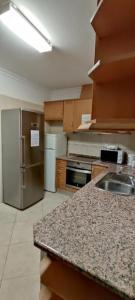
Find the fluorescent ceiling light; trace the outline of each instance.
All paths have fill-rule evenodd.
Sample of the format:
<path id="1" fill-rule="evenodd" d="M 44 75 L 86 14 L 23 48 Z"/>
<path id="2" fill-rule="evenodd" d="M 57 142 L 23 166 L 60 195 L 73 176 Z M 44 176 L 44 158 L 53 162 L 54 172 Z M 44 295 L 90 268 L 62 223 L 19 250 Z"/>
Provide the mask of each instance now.
<path id="1" fill-rule="evenodd" d="M 6 6 L 4 4 L 0 10 L 0 21 L 3 23 L 20 38 L 28 44 L 37 50 L 41 53 L 47 52 L 52 50 L 52 46 L 50 42 L 30 21 L 16 6 L 14 3 L 10 2 L 6 2 Z"/>

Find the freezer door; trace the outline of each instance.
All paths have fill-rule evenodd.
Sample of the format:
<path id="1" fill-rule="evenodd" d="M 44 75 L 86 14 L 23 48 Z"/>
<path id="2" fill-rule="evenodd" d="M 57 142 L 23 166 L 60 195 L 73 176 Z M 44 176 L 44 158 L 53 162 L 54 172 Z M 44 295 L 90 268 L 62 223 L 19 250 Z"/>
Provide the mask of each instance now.
<path id="1" fill-rule="evenodd" d="M 43 177 L 44 171 L 44 165 L 42 164 L 36 164 L 31 167 L 27 168 L 23 168 L 21 169 L 22 177 L 22 205 L 21 209 L 24 209 L 31 205 L 35 203 L 44 197 L 44 175 Z"/>
<path id="2" fill-rule="evenodd" d="M 22 126 L 21 124 L 22 130 L 22 166 L 27 167 L 32 165 L 36 163 L 43 163 L 44 159 L 44 118 L 43 114 L 34 112 L 26 111 L 22 111 Z M 36 142 L 38 144 L 33 144 Z M 35 133 L 35 136 L 32 134 Z M 38 137 L 38 133 L 39 135 L 39 140 Z M 36 138 L 35 140 L 33 139 Z"/>
<path id="3" fill-rule="evenodd" d="M 45 159 L 44 176 L 45 186 L 45 190 L 52 192 L 56 192 L 55 178 L 56 174 L 56 150 L 47 149 L 45 152 Z"/>
<path id="4" fill-rule="evenodd" d="M 57 134 L 47 133 L 49 134 L 45 134 L 45 149 L 52 149 L 56 150 L 56 154 L 57 156 L 64 155 L 66 154 L 67 146 L 67 138 L 65 133 L 55 133 Z"/>

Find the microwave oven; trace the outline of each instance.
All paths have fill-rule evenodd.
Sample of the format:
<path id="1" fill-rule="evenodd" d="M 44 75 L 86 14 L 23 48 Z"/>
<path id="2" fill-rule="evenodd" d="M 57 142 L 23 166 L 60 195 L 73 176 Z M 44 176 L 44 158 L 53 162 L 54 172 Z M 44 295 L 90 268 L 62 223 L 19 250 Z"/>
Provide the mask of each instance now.
<path id="1" fill-rule="evenodd" d="M 125 152 L 122 150 L 116 150 L 106 149 L 102 149 L 101 152 L 101 161 L 114 163 L 119 164 L 123 164 L 125 159 Z"/>

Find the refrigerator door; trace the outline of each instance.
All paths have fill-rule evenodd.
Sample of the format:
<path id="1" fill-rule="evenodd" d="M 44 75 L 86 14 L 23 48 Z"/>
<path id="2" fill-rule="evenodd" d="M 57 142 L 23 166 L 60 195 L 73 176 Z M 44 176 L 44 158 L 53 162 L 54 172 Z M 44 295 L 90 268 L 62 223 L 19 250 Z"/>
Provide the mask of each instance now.
<path id="1" fill-rule="evenodd" d="M 28 167 L 36 163 L 43 163 L 44 159 L 44 118 L 43 114 L 29 111 L 22 111 L 22 164 L 21 162 L 22 167 Z"/>
<path id="2" fill-rule="evenodd" d="M 45 134 L 45 149 L 54 149 L 55 151 L 57 144 L 56 146 L 57 142 L 57 135 L 55 134 L 47 133 L 49 134 Z"/>
<path id="3" fill-rule="evenodd" d="M 67 146 L 67 138 L 65 133 L 58 133 L 54 134 L 48 133 L 49 134 L 45 134 L 45 149 L 52 149 L 56 150 L 56 154 L 57 156 L 60 155 L 64 155 L 66 154 Z"/>
<path id="4" fill-rule="evenodd" d="M 44 118 L 43 114 L 29 111 L 24 111 L 23 109 L 22 114 L 22 161 L 21 165 L 22 179 L 22 209 L 23 209 L 33 204 L 43 198 L 44 184 Z"/>
<path id="5" fill-rule="evenodd" d="M 45 190 L 52 192 L 56 192 L 55 180 L 56 168 L 56 151 L 51 149 L 47 149 L 45 152 L 45 167 L 44 172 L 45 172 L 44 176 L 45 180 Z"/>
<path id="6" fill-rule="evenodd" d="M 22 175 L 22 200 L 23 198 L 21 209 L 24 209 L 42 199 L 44 195 L 44 174 L 43 176 L 44 170 L 44 166 L 41 162 L 41 164 L 36 164 L 31 167 L 21 169 Z"/>

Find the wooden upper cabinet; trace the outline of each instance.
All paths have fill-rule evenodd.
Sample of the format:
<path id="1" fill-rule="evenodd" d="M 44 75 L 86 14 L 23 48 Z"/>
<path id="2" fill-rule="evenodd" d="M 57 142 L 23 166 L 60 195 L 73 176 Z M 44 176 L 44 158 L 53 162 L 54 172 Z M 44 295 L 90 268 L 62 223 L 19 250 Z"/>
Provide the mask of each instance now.
<path id="1" fill-rule="evenodd" d="M 55 101 L 45 102 L 44 105 L 44 111 L 45 121 L 63 121 L 63 127 L 65 132 L 72 132 L 77 131 L 78 128 L 81 123 L 82 115 L 83 114 L 91 114 L 92 112 L 92 99 L 73 99 L 71 100 L 59 101 Z"/>
<path id="2" fill-rule="evenodd" d="M 63 120 L 64 106 L 64 102 L 62 101 L 52 101 L 48 102 L 45 102 L 44 105 L 44 111 L 45 121 L 52 121 L 54 120 L 59 121 Z"/>
<path id="3" fill-rule="evenodd" d="M 66 132 L 73 132 L 74 115 L 74 100 L 67 100 L 65 101 L 64 102 L 64 113 L 63 126 L 63 130 Z"/>
<path id="4" fill-rule="evenodd" d="M 76 99 L 74 100 L 68 100 L 64 101 L 64 116 L 63 123 L 64 131 L 66 132 L 70 132 L 77 131 L 78 128 L 81 123 L 82 114 L 91 114 L 92 112 L 92 99 Z"/>
<path id="5" fill-rule="evenodd" d="M 110 36 L 119 35 L 123 33 L 128 32 L 132 30 L 134 31 L 135 10 L 135 1 L 133 0 L 128 0 L 130 1 L 124 0 L 119 0 L 115 2 L 114 0 L 100 0 L 97 7 L 96 11 L 93 16 L 91 20 L 91 23 L 95 31 L 99 38 L 104 38 Z"/>
<path id="6" fill-rule="evenodd" d="M 81 89 L 81 92 L 80 99 L 91 99 L 93 95 L 93 85 L 91 84 L 85 84 L 87 85 L 83 85 Z"/>
<path id="7" fill-rule="evenodd" d="M 89 75 L 93 80 L 93 107 L 92 111 L 93 119 L 96 119 L 96 124 L 92 126 L 92 130 L 115 131 L 130 131 L 135 130 L 135 55 L 135 40 L 134 36 L 135 4 L 134 0 L 126 1 L 128 0 L 117 0 L 117 4 L 112 0 L 100 0 L 95 13 L 91 20 L 91 23 L 96 33 L 95 56 L 95 65 L 89 70 Z"/>
<path id="8" fill-rule="evenodd" d="M 81 123 L 82 114 L 92 114 L 92 99 L 79 99 L 74 101 L 74 120 L 73 127 L 74 131 L 76 131 Z"/>
<path id="9" fill-rule="evenodd" d="M 135 76 L 135 52 L 131 52 L 129 53 L 123 54 L 116 56 L 109 58 L 111 59 L 103 60 L 99 60 L 90 70 L 88 74 L 92 78 L 94 82 L 99 83 L 106 83 L 116 81 Z"/>

